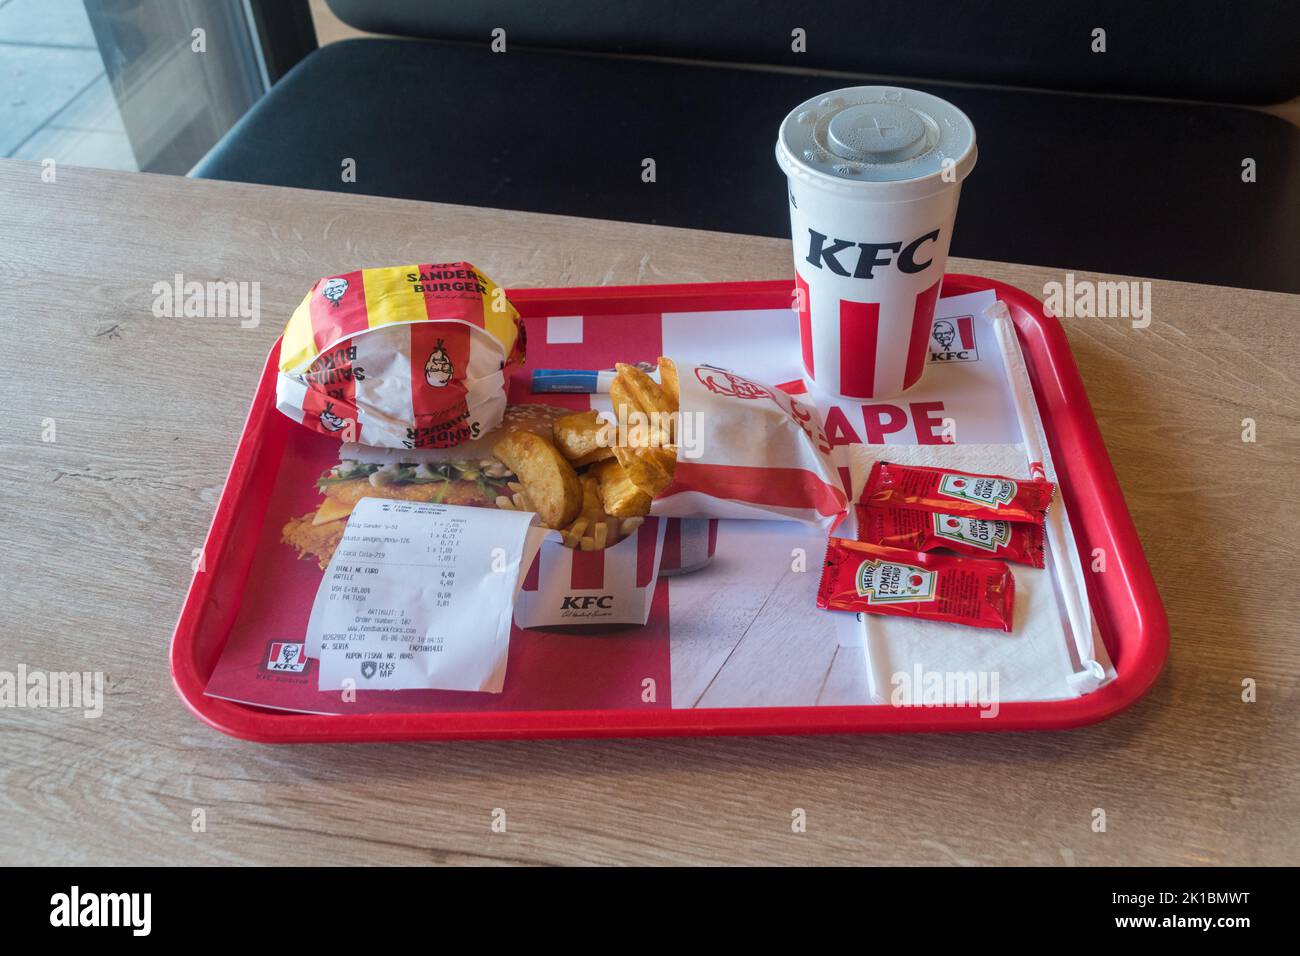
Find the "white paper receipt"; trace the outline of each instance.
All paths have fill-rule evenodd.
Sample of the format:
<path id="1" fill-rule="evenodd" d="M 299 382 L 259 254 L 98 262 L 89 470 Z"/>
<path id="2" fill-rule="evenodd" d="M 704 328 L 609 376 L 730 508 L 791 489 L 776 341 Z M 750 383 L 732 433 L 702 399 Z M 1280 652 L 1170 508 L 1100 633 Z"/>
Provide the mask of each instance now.
<path id="1" fill-rule="evenodd" d="M 353 510 L 314 600 L 306 637 L 307 656 L 319 658 L 319 690 L 405 689 L 409 688 L 501 692 L 504 680 L 515 595 L 540 543 L 543 529 L 533 528 L 535 513 L 367 498 Z"/>

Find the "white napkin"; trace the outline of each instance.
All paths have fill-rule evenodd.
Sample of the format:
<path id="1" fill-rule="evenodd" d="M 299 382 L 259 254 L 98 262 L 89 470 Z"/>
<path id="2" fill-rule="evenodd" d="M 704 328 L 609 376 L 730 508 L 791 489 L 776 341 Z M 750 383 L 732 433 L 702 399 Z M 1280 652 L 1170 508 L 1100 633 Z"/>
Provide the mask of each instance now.
<path id="1" fill-rule="evenodd" d="M 1011 563 L 1016 585 L 1013 633 L 881 615 L 844 615 L 860 635 L 864 647 L 872 697 L 877 703 L 918 704 L 929 676 L 974 675 L 993 688 L 998 702 L 1068 699 L 1101 685 L 1095 682 L 1079 682 L 1074 676 L 1080 667 L 1071 632 L 1050 571 Z M 1013 476 L 1027 475 L 1027 454 L 1021 444 L 949 444 L 941 445 L 891 446 L 852 445 L 849 452 L 855 502 L 876 460 Z M 1115 676 L 1101 640 L 1094 635 L 1095 658 L 1103 665 L 1107 681 Z M 842 644 L 850 643 L 845 628 L 841 628 Z"/>

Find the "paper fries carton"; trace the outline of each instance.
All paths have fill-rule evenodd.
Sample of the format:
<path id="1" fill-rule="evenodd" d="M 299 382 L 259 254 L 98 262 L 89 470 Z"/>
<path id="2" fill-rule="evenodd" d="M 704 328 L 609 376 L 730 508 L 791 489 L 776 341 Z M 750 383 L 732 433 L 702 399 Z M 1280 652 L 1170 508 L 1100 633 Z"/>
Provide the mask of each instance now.
<path id="1" fill-rule="evenodd" d="M 610 548 L 586 551 L 565 546 L 557 533 L 553 533 L 545 540 L 516 600 L 514 614 L 515 623 L 522 628 L 609 624 L 644 624 L 648 618 L 658 577 L 667 521 L 648 517 L 636 530 Z"/>

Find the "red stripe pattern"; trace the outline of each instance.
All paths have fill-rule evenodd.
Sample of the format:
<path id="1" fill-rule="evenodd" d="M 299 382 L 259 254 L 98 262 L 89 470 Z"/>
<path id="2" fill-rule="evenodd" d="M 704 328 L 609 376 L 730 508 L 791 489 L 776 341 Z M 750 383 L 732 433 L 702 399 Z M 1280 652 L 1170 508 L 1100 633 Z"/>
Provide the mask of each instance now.
<path id="1" fill-rule="evenodd" d="M 571 586 L 572 590 L 600 590 L 604 585 L 605 552 L 601 550 L 585 551 L 577 549 L 570 549 L 572 557 Z"/>
<path id="2" fill-rule="evenodd" d="M 709 464 L 684 460 L 677 463 L 672 484 L 661 495 L 665 498 L 675 493 L 694 491 L 720 498 L 780 508 L 796 508 L 806 505 L 822 516 L 838 515 L 846 511 L 848 497 L 842 489 L 825 482 L 807 469 Z"/>
<path id="3" fill-rule="evenodd" d="M 324 278 L 318 281 L 310 294 L 309 307 L 315 349 L 318 354 L 322 353 L 339 340 L 368 329 L 369 322 L 362 270 L 358 270 L 333 277 Z M 344 279 L 348 286 L 341 296 L 331 299 L 322 294 L 323 286 L 335 279 Z"/>
<path id="4" fill-rule="evenodd" d="M 849 397 L 871 398 L 874 394 L 879 318 L 879 304 L 840 300 L 840 374 L 839 393 Z"/>
<path id="5" fill-rule="evenodd" d="M 522 590 L 532 592 L 537 592 L 539 583 L 540 569 L 542 561 L 541 549 L 539 549 L 525 577 Z"/>
<path id="6" fill-rule="evenodd" d="M 975 341 L 973 333 L 973 316 L 961 316 L 956 321 L 961 343 L 963 350 L 970 350 L 975 348 Z"/>
<path id="7" fill-rule="evenodd" d="M 668 571 L 678 570 L 681 566 L 681 519 L 669 518 L 666 522 L 666 526 L 661 563 L 661 570 Z"/>
<path id="8" fill-rule="evenodd" d="M 909 388 L 919 380 L 924 371 L 929 352 L 929 342 L 933 325 L 934 315 L 942 281 L 941 279 L 920 293 L 916 297 L 903 384 L 904 389 Z"/>
<path id="9" fill-rule="evenodd" d="M 658 536 L 658 518 L 647 518 L 637 531 L 637 553 L 636 584 L 637 588 L 646 588 L 650 583 L 654 573 L 654 561 Z"/>
<path id="10" fill-rule="evenodd" d="M 469 435 L 458 435 L 468 415 L 464 377 L 470 360 L 471 333 L 468 327 L 457 322 L 427 322 L 410 325 L 410 366 L 412 407 L 414 415 L 414 431 L 409 435 L 411 447 L 442 447 L 456 444 Z"/>

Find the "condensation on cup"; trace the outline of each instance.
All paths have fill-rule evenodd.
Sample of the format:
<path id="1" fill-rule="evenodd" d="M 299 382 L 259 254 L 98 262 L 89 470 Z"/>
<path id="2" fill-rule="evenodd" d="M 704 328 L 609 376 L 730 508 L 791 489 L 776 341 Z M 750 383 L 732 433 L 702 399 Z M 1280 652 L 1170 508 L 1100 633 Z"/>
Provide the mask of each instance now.
<path id="1" fill-rule="evenodd" d="M 932 95 L 897 87 L 869 86 L 837 90 L 811 99 L 792 110 L 782 123 L 776 148 L 777 159 L 787 176 L 803 364 L 806 377 L 821 390 L 844 397 L 864 399 L 894 395 L 916 384 L 925 369 L 932 321 L 941 286 L 962 182 L 976 163 L 975 127 L 954 105 Z"/>

